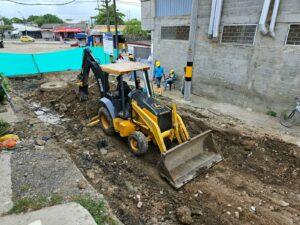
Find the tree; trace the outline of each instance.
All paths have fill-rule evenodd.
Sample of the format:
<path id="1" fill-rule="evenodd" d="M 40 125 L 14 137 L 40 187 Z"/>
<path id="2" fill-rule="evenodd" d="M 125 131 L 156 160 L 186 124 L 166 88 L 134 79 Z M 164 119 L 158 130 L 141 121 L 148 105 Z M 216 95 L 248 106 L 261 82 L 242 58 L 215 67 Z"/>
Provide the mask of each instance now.
<path id="1" fill-rule="evenodd" d="M 17 18 L 18 17 L 13 17 L 11 20 L 12 23 L 24 23 L 23 19 Z"/>
<path id="2" fill-rule="evenodd" d="M 52 23 L 59 23 L 59 24 L 63 23 L 63 20 L 58 17 L 55 15 L 50 14 L 46 14 L 42 16 L 36 16 L 32 15 L 28 17 L 27 21 L 30 22 L 34 23 L 38 25 L 40 28 L 43 24 Z"/>
<path id="3" fill-rule="evenodd" d="M 96 24 L 101 25 L 105 25 L 107 20 L 106 15 L 107 15 L 106 10 L 106 6 L 104 5 L 102 5 L 100 9 L 98 9 L 99 12 L 97 17 L 96 18 Z M 109 16 L 110 20 L 110 25 L 114 25 L 115 23 L 114 12 L 114 8 L 113 4 L 109 4 L 111 5 L 108 5 Z M 121 13 L 118 9 L 117 11 L 117 21 L 118 25 L 123 25 L 124 23 L 125 14 Z"/>
<path id="4" fill-rule="evenodd" d="M 134 40 L 144 40 L 149 38 L 149 32 L 144 30 L 142 30 L 141 23 L 142 22 L 136 19 L 133 19 L 126 22 L 125 23 L 126 26 L 123 32 L 123 33 L 127 39 Z"/>
<path id="5" fill-rule="evenodd" d="M 4 22 L 4 25 L 12 25 L 12 23 L 10 19 L 5 17 L 3 17 L 1 18 L 0 19 L 1 20 Z"/>

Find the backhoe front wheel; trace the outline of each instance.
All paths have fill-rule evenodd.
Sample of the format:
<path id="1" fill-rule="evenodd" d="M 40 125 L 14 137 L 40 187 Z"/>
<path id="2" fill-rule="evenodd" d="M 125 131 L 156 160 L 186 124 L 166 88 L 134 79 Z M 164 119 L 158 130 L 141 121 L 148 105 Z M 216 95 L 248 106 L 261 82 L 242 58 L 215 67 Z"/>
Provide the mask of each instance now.
<path id="1" fill-rule="evenodd" d="M 148 149 L 148 142 L 145 136 L 142 132 L 138 131 L 136 131 L 128 137 L 128 141 L 131 152 L 136 156 L 138 156 L 142 155 L 146 153 Z"/>
<path id="2" fill-rule="evenodd" d="M 112 118 L 109 112 L 106 107 L 102 106 L 99 110 L 99 113 L 100 125 L 104 132 L 106 134 L 111 136 L 114 135 L 115 131 L 114 129 L 113 122 Z"/>

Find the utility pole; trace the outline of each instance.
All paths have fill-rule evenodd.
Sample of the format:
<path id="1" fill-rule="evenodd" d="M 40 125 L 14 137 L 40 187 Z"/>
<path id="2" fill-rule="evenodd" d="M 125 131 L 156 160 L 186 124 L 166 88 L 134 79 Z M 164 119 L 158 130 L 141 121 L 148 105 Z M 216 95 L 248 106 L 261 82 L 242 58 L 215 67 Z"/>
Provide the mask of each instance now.
<path id="1" fill-rule="evenodd" d="M 184 88 L 184 98 L 186 101 L 190 101 L 193 71 L 193 65 L 195 52 L 196 42 L 197 33 L 198 21 L 198 10 L 199 0 L 193 0 L 192 3 L 192 8 L 190 22 L 189 40 L 188 49 L 187 63 L 185 75 Z"/>
<path id="2" fill-rule="evenodd" d="M 117 21 L 118 23 L 117 19 L 118 21 L 117 15 L 116 4 L 116 0 L 113 0 L 114 12 L 115 28 L 115 37 L 116 51 L 117 57 L 119 56 L 119 52 L 118 39 L 118 26 Z"/>

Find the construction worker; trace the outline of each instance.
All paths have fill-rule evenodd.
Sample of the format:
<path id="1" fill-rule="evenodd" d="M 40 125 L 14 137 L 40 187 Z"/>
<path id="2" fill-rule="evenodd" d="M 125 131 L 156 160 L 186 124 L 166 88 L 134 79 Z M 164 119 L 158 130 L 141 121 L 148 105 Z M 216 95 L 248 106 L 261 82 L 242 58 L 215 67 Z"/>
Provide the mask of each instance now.
<path id="1" fill-rule="evenodd" d="M 129 61 L 133 62 L 137 61 L 136 60 L 133 54 L 131 53 L 129 53 L 129 57 L 128 55 Z M 130 75 L 129 80 L 130 81 L 134 80 L 134 75 L 133 71 Z"/>
<path id="2" fill-rule="evenodd" d="M 153 73 L 153 77 L 154 77 L 157 87 L 160 88 L 161 81 L 164 76 L 164 69 L 161 65 L 160 61 L 156 61 L 155 66 Z"/>
<path id="3" fill-rule="evenodd" d="M 168 85 L 169 85 L 169 89 L 171 90 L 171 88 L 172 84 L 176 81 L 177 77 L 177 75 L 176 75 L 174 70 L 172 69 L 171 69 L 167 78 L 165 79 L 164 84 L 164 90 L 166 90 Z"/>

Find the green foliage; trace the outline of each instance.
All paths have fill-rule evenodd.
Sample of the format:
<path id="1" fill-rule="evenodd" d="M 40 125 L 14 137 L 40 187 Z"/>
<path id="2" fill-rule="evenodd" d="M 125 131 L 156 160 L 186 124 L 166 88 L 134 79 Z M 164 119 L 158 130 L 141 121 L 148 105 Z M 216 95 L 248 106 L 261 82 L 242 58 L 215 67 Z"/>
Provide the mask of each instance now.
<path id="1" fill-rule="evenodd" d="M 103 4 L 99 10 L 98 8 L 98 14 L 96 18 L 96 24 L 100 25 L 104 25 L 107 24 L 106 19 L 107 12 L 106 11 L 106 6 L 104 5 Z M 114 9 L 113 4 L 110 4 L 108 7 L 110 21 L 110 25 L 114 25 L 115 23 L 114 13 Z M 118 25 L 123 25 L 124 23 L 125 14 L 121 13 L 118 9 L 116 13 L 117 15 L 117 21 Z"/>
<path id="2" fill-rule="evenodd" d="M 45 197 L 33 198 L 25 198 L 18 200 L 20 201 L 15 202 L 13 208 L 7 213 L 10 214 L 18 214 L 28 212 L 29 210 L 32 211 L 39 210 L 39 209 L 55 205 L 62 203 L 63 199 L 61 196 L 53 196 L 49 198 Z"/>
<path id="3" fill-rule="evenodd" d="M 4 23 L 4 25 L 12 25 L 12 23 L 10 19 L 5 17 L 2 17 L 1 19 Z"/>
<path id="4" fill-rule="evenodd" d="M 4 93 L 3 86 L 7 92 L 8 91 L 10 90 L 10 87 L 8 79 L 4 77 L 4 76 L 1 72 L 0 75 L 0 83 L 1 81 L 0 90 L 0 103 L 2 103 L 6 98 L 5 91 Z"/>
<path id="5" fill-rule="evenodd" d="M 87 196 L 86 197 L 82 197 L 75 199 L 75 201 L 89 211 L 89 212 L 93 217 L 97 224 L 98 225 L 104 225 L 106 221 L 105 210 L 105 205 L 103 201 L 101 200 L 95 201 L 90 198 L 92 197 Z"/>
<path id="6" fill-rule="evenodd" d="M 277 117 L 277 113 L 271 110 L 267 112 L 267 115 L 274 117 Z"/>
<path id="7" fill-rule="evenodd" d="M 11 19 L 11 23 L 24 23 L 23 19 L 17 18 L 18 17 L 14 17 Z"/>
<path id="8" fill-rule="evenodd" d="M 1 119 L 0 120 L 0 136 L 4 135 L 10 128 L 10 124 L 5 121 Z"/>
<path id="9" fill-rule="evenodd" d="M 0 25 L 0 31 L 12 30 L 14 28 L 10 25 Z"/>
<path id="10" fill-rule="evenodd" d="M 63 23 L 63 20 L 58 17 L 55 15 L 50 14 L 46 14 L 42 16 L 36 16 L 32 15 L 28 17 L 27 21 L 33 23 L 37 24 L 39 27 L 43 25 L 43 24 L 52 23 L 59 23 L 59 24 Z"/>
<path id="11" fill-rule="evenodd" d="M 125 24 L 126 26 L 123 32 L 127 39 L 136 40 L 143 40 L 148 39 L 149 33 L 150 32 L 142 30 L 141 23 L 142 22 L 136 19 L 133 19 L 128 21 Z"/>

